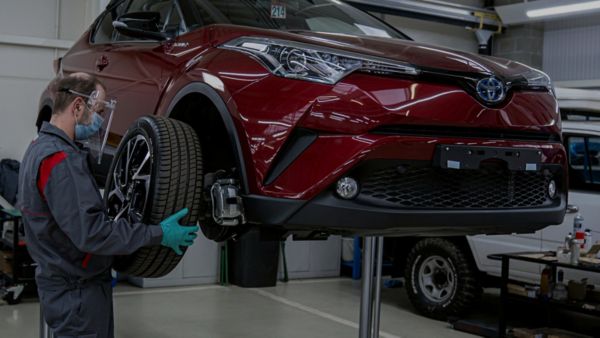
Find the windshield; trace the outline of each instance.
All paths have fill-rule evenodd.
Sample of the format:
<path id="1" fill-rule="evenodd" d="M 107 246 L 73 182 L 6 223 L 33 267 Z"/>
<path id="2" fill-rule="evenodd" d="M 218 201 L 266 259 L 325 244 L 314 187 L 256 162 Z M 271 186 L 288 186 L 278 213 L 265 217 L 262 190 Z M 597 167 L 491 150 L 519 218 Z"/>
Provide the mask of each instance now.
<path id="1" fill-rule="evenodd" d="M 194 27 L 218 23 L 233 24 L 268 29 L 296 31 L 309 31 L 392 38 L 406 39 L 407 37 L 381 21 L 358 9 L 335 0 L 214 0 L 191 0 L 193 15 L 197 21 L 188 26 Z"/>

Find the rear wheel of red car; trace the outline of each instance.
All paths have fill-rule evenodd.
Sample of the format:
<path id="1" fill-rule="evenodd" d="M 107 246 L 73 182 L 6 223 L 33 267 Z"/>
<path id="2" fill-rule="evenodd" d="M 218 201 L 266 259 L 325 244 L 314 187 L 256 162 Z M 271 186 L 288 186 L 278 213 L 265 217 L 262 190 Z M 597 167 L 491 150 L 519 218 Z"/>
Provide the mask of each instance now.
<path id="1" fill-rule="evenodd" d="M 114 219 L 125 218 L 132 222 L 141 222 L 147 224 L 158 224 L 167 217 L 183 208 L 189 208 L 189 214 L 179 222 L 183 224 L 196 224 L 200 217 L 200 204 L 202 196 L 202 161 L 200 145 L 197 135 L 189 125 L 169 118 L 148 116 L 138 119 L 128 130 L 118 148 L 109 172 L 105 190 L 105 201 L 109 215 Z M 115 270 L 128 275 L 143 277 L 161 277 L 173 270 L 182 258 L 171 249 L 159 245 L 140 249 L 131 255 L 116 257 L 114 266 Z"/>
<path id="2" fill-rule="evenodd" d="M 407 258 L 405 273 L 406 283 L 406 291 L 412 304 L 421 314 L 434 319 L 444 320 L 451 316 L 458 316 L 465 313 L 481 294 L 481 288 L 478 282 L 475 269 L 465 253 L 459 246 L 448 240 L 437 238 L 428 238 L 420 241 L 411 250 Z"/>

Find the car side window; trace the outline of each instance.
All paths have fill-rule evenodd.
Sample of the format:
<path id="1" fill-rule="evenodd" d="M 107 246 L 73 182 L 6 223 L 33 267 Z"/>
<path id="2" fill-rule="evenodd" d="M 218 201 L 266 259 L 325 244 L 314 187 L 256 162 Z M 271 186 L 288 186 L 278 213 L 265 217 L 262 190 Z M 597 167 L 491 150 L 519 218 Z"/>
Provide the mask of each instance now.
<path id="1" fill-rule="evenodd" d="M 165 14 L 165 19 L 162 27 L 162 31 L 170 36 L 175 36 L 180 34 L 185 33 L 185 25 L 182 19 L 180 11 L 175 1 L 174 0 L 170 6 L 169 6 L 168 10 Z M 161 18 L 163 15 L 161 12 Z"/>
<path id="2" fill-rule="evenodd" d="M 569 179 L 571 189 L 600 191 L 600 137 L 580 136 L 573 136 L 568 138 L 568 146 L 567 148 L 569 160 Z"/>
<path id="3" fill-rule="evenodd" d="M 112 24 L 112 22 L 118 18 L 118 16 L 122 15 L 125 9 L 127 1 L 124 1 L 112 10 L 104 12 L 99 20 L 92 36 L 91 42 L 98 44 L 111 43 L 116 35 L 116 32 Z"/>

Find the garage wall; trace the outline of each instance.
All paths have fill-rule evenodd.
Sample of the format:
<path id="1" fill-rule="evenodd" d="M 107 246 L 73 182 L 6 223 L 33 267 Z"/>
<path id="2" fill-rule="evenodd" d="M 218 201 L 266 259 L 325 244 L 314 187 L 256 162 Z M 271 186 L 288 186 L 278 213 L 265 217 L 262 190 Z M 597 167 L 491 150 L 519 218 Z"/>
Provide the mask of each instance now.
<path id="1" fill-rule="evenodd" d="M 391 15 L 385 14 L 383 15 L 372 13 L 401 31 L 416 41 L 463 51 L 478 53 L 478 42 L 473 32 L 463 27 L 429 21 Z M 445 1 L 458 5 L 474 7 L 483 7 L 485 1 L 481 0 L 456 0 L 454 1 Z"/>
<path id="2" fill-rule="evenodd" d="M 101 0 L 0 0 L 0 134 L 0 158 L 13 158 L 20 161 L 27 146 L 36 134 L 34 123 L 37 116 L 38 100 L 41 93 L 53 75 L 52 61 L 62 55 L 83 32 L 100 12 Z"/>
<path id="3" fill-rule="evenodd" d="M 583 84 L 587 83 L 590 84 L 596 83 L 596 87 L 600 87 L 600 15 L 579 17 L 575 20 L 550 21 L 545 24 L 544 41 L 544 53 L 543 60 L 544 70 L 551 76 L 554 81 L 566 81 Z"/>
<path id="4" fill-rule="evenodd" d="M 458 50 L 476 53 L 478 52 L 478 42 L 473 32 L 463 27 L 429 21 L 389 15 L 380 16 L 385 21 L 401 31 L 416 41 L 450 48 Z"/>

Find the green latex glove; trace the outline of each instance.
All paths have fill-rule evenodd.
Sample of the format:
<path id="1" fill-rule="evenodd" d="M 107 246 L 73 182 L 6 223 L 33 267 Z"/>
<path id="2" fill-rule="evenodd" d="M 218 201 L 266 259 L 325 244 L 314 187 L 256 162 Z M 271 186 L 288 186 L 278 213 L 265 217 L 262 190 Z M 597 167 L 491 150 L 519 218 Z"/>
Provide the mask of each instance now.
<path id="1" fill-rule="evenodd" d="M 196 226 L 183 226 L 179 224 L 179 220 L 187 215 L 189 211 L 186 207 L 178 212 L 170 216 L 161 222 L 160 225 L 163 231 L 163 237 L 161 243 L 164 246 L 172 248 L 178 255 L 182 255 L 181 246 L 190 246 L 197 237 L 197 233 L 200 227 Z"/>

